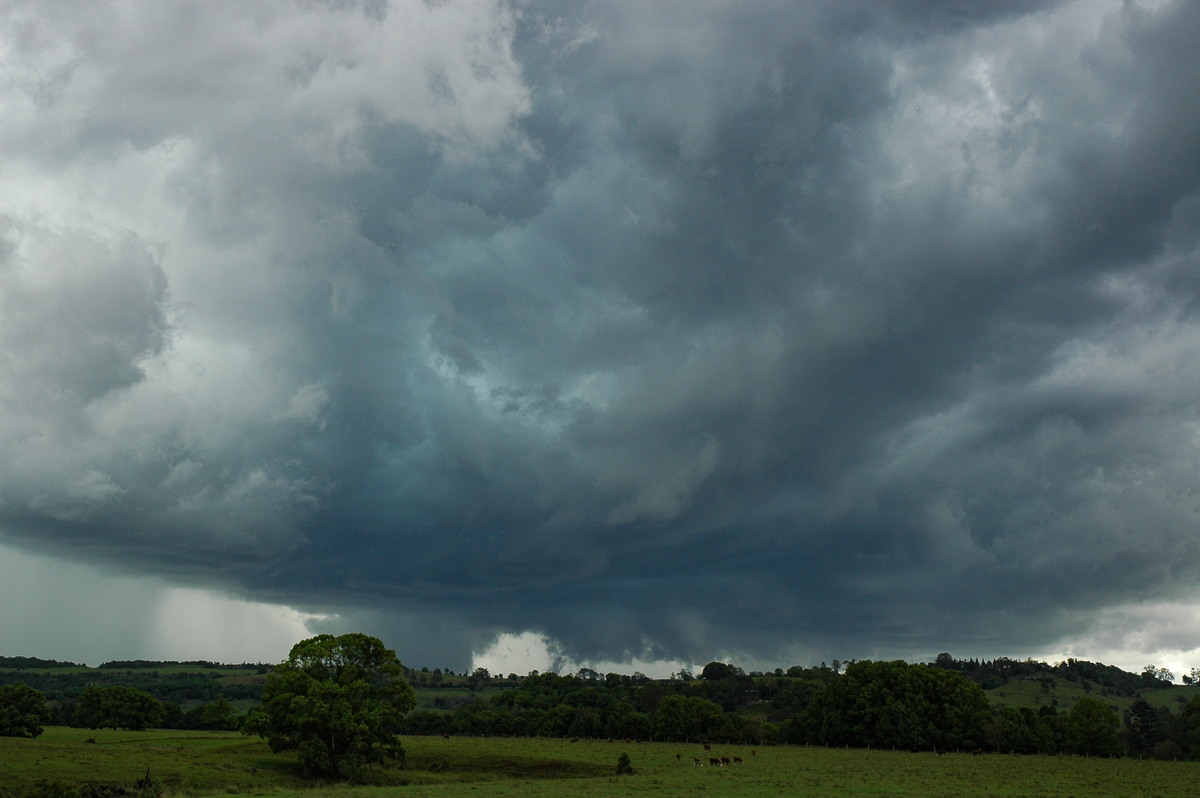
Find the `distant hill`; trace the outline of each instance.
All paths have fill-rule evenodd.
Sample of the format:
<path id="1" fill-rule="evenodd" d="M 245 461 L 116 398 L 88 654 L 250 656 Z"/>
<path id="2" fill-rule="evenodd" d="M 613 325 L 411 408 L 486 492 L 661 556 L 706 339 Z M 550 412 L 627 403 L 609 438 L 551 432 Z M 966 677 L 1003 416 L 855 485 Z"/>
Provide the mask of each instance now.
<path id="1" fill-rule="evenodd" d="M 87 686 L 124 686 L 147 692 L 159 700 L 185 708 L 223 698 L 243 708 L 260 701 L 267 674 L 273 666 L 262 664 L 227 665 L 200 661 L 188 662 L 112 661 L 95 668 L 74 663 L 28 657 L 0 657 L 0 684 L 23 683 L 40 691 L 52 702 L 59 705 L 69 705 Z"/>
<path id="2" fill-rule="evenodd" d="M 1144 699 L 1153 706 L 1177 712 L 1194 696 L 1200 695 L 1200 688 L 1189 675 L 1182 686 L 1173 684 L 1173 675 L 1162 669 L 1148 667 L 1138 674 L 1108 665 L 1071 658 L 1053 665 L 1032 659 L 1016 660 L 1001 657 L 993 660 L 960 660 L 943 653 L 932 662 L 935 666 L 959 672 L 984 688 L 991 701 L 995 706 L 1040 709 L 1044 707 L 1066 711 L 1080 698 L 1087 696 L 1101 699 L 1122 711 L 1129 709 L 1138 698 Z"/>
<path id="3" fill-rule="evenodd" d="M 6 657 L 0 656 L 0 668 L 35 669 L 69 668 L 86 667 L 72 662 L 66 662 L 55 660 L 50 660 L 33 657 Z"/>

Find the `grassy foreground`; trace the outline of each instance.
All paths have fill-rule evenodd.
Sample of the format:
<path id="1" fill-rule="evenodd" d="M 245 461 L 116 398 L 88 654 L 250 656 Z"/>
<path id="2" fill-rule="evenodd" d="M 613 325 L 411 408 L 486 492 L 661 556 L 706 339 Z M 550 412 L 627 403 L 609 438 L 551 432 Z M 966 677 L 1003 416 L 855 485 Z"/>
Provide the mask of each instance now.
<path id="1" fill-rule="evenodd" d="M 410 768 L 378 770 L 366 777 L 375 784 L 315 786 L 303 780 L 290 757 L 272 754 L 261 741 L 231 733 L 155 731 L 123 732 L 51 728 L 37 740 L 0 738 L 0 794 L 25 790 L 44 780 L 71 786 L 87 782 L 132 783 L 149 768 L 169 796 L 247 795 L 268 798 L 345 798 L 493 796 L 519 798 L 630 796 L 737 796 L 751 798 L 774 796 L 1089 796 L 1094 798 L 1140 796 L 1194 796 L 1200 788 L 1200 763 L 1046 757 L 845 750 L 780 746 L 759 749 L 753 756 L 749 747 L 720 745 L 707 752 L 699 745 L 522 739 L 405 737 Z M 630 755 L 635 775 L 616 777 L 616 760 L 622 751 Z M 744 764 L 718 768 L 707 765 L 709 756 L 743 757 Z M 701 757 L 704 767 L 695 767 L 692 757 Z"/>

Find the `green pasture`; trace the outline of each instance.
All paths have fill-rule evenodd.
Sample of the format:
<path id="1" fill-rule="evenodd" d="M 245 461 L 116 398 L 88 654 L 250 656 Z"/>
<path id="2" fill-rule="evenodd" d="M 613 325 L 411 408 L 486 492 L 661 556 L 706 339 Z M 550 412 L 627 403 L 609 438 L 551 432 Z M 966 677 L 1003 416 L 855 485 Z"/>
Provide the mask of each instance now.
<path id="1" fill-rule="evenodd" d="M 485 700 L 503 691 L 499 688 L 473 691 L 465 687 L 426 688 L 414 688 L 414 694 L 417 704 L 417 708 L 434 710 L 449 709 L 474 700 Z"/>
<path id="2" fill-rule="evenodd" d="M 48 727 L 39 738 L 0 738 L 0 797 L 6 789 L 26 789 L 42 780 L 70 786 L 86 783 L 133 783 L 148 770 L 170 790 L 185 794 L 225 793 L 236 794 L 265 787 L 288 787 L 297 789 L 305 785 L 289 759 L 272 754 L 264 742 L 233 733 L 154 730 L 139 732 Z"/>
<path id="3" fill-rule="evenodd" d="M 707 752 L 698 744 L 640 743 L 535 739 L 405 737 L 409 769 L 381 769 L 365 774 L 359 785 L 331 784 L 315 785 L 302 779 L 291 756 L 272 754 L 263 742 L 234 733 L 157 731 L 137 732 L 94 731 L 54 727 L 37 739 L 0 738 L 0 795 L 19 793 L 45 779 L 69 786 L 89 782 L 130 784 L 149 770 L 165 787 L 164 795 L 197 798 L 224 795 L 261 796 L 265 798 L 448 798 L 488 796 L 523 798 L 630 796 L 737 796 L 747 798 L 778 796 L 1086 796 L 1093 798 L 1141 796 L 1194 796 L 1200 789 L 1200 763 L 954 753 L 945 754 L 812 748 L 787 746 L 758 748 L 755 754 L 749 746 L 717 745 Z M 628 753 L 636 773 L 630 777 L 614 775 L 620 753 Z M 744 764 L 717 768 L 707 764 L 710 756 L 742 757 Z M 694 766 L 693 757 L 701 758 L 703 767 Z"/>
<path id="4" fill-rule="evenodd" d="M 754 756 L 748 746 L 716 746 L 708 753 L 698 744 L 636 744 L 593 742 L 568 743 L 556 741 L 513 741 L 520 751 L 541 751 L 542 756 L 589 762 L 610 769 L 607 775 L 572 779 L 568 789 L 563 782 L 518 776 L 491 783 L 413 784 L 401 793 L 412 798 L 434 798 L 487 795 L 502 798 L 550 798 L 567 794 L 575 798 L 652 795 L 667 798 L 694 796 L 765 798 L 780 796 L 1083 796 L 1095 798 L 1142 796 L 1194 796 L 1200 783 L 1200 763 L 1057 757 L 920 753 L 813 748 L 786 746 L 759 748 Z M 422 749 L 456 751 L 466 760 L 474 750 L 505 742 L 467 739 L 444 742 L 419 738 L 410 740 L 410 757 Z M 397 794 L 376 788 L 325 791 L 328 798 L 360 798 Z M 620 777 L 611 774 L 621 751 L 629 754 L 636 775 Z M 742 756 L 743 764 L 715 768 L 706 764 L 710 756 Z M 693 765 L 692 757 L 701 757 L 703 767 Z"/>
<path id="5" fill-rule="evenodd" d="M 1179 713 L 1193 697 L 1200 696 L 1200 686 L 1188 686 L 1178 685 L 1160 688 L 1140 690 L 1137 697 L 1105 695 L 1101 688 L 1092 685 L 1086 690 L 1081 683 L 1055 677 L 1051 683 L 1044 684 L 1037 679 L 1015 679 L 1004 685 L 986 691 L 986 695 L 993 706 L 1038 709 L 1042 707 L 1053 707 L 1061 712 L 1068 712 L 1075 702 L 1086 696 L 1091 696 L 1112 705 L 1120 712 L 1128 711 L 1138 698 L 1143 698 L 1153 706 L 1169 708 L 1173 713 Z"/>

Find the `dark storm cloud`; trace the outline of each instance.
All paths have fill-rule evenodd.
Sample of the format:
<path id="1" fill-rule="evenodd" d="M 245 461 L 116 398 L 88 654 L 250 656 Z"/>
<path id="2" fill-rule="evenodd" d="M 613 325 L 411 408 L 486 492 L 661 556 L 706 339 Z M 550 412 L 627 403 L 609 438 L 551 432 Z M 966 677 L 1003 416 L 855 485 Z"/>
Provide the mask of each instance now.
<path id="1" fill-rule="evenodd" d="M 11 5 L 0 143 L 9 155 L 0 177 L 23 188 L 6 202 L 0 275 L 5 462 L 0 468 L 0 521 L 8 539 L 341 615 L 390 636 L 407 661 L 461 662 L 500 632 L 545 632 L 572 658 L 660 657 L 701 660 L 727 650 L 768 658 L 801 645 L 825 658 L 971 648 L 1018 655 L 1076 632 L 1108 607 L 1185 598 L 1197 575 L 1198 352 L 1195 270 L 1200 197 L 1200 60 L 1192 54 L 1200 13 L 1191 3 L 656 3 L 504 4 L 474 2 L 150 7 L 78 20 L 74 3 Z M 81 209 L 50 220 L 60 201 Z"/>

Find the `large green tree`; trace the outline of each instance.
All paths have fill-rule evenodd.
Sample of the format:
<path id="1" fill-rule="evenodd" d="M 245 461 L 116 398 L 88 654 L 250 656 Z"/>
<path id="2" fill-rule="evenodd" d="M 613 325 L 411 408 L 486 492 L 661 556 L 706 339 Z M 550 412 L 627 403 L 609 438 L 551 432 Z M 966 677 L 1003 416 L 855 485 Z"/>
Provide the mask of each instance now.
<path id="1" fill-rule="evenodd" d="M 0 687 L 0 736 L 37 737 L 43 732 L 42 725 L 50 722 L 52 714 L 46 703 L 45 696 L 39 691 L 22 683 L 11 683 Z"/>
<path id="2" fill-rule="evenodd" d="M 71 724 L 77 727 L 141 730 L 155 726 L 160 723 L 164 715 L 164 706 L 150 693 L 121 685 L 105 686 L 91 685 L 80 693 Z"/>
<path id="3" fill-rule="evenodd" d="M 974 749 L 984 744 L 986 727 L 991 720 L 990 706 L 982 689 L 959 673 L 924 664 L 861 661 L 848 666 L 844 674 L 814 697 L 800 721 L 805 741 L 820 744 L 908 748 L 916 750 L 943 749 Z"/>
<path id="4" fill-rule="evenodd" d="M 695 741 L 703 739 L 708 735 L 711 728 L 724 726 L 725 716 L 720 706 L 706 699 L 695 696 L 669 695 L 661 700 L 653 718 L 655 738 L 659 740 L 680 741 Z"/>
<path id="5" fill-rule="evenodd" d="M 1082 697 L 1074 704 L 1068 715 L 1066 728 L 1067 742 L 1073 753 L 1094 756 L 1113 756 L 1120 753 L 1119 731 L 1120 719 L 1115 709 L 1107 703 L 1092 697 Z"/>
<path id="6" fill-rule="evenodd" d="M 1184 750 L 1191 759 L 1200 759 L 1200 696 L 1196 696 L 1187 704 L 1180 714 L 1179 723 L 1183 746 Z"/>
<path id="7" fill-rule="evenodd" d="M 1013 753 L 1032 754 L 1047 753 L 1058 749 L 1058 744 L 1055 738 L 1053 725 L 1048 716 L 1041 715 L 1029 707 L 1004 707 L 998 720 L 1000 725 L 1001 741 L 999 746 L 1002 750 Z"/>
<path id="8" fill-rule="evenodd" d="M 1158 711 L 1144 698 L 1138 698 L 1125 714 L 1126 738 L 1130 753 L 1140 756 L 1150 753 L 1163 737 L 1163 720 Z"/>
<path id="9" fill-rule="evenodd" d="M 273 751 L 295 750 L 312 775 L 348 776 L 366 765 L 404 756 L 397 733 L 401 717 L 415 705 L 412 688 L 401 678 L 402 666 L 394 653 L 375 638 L 356 633 L 339 636 L 321 635 L 296 643 L 287 659 L 268 675 L 263 704 L 248 715 L 243 731 L 265 737 Z"/>

